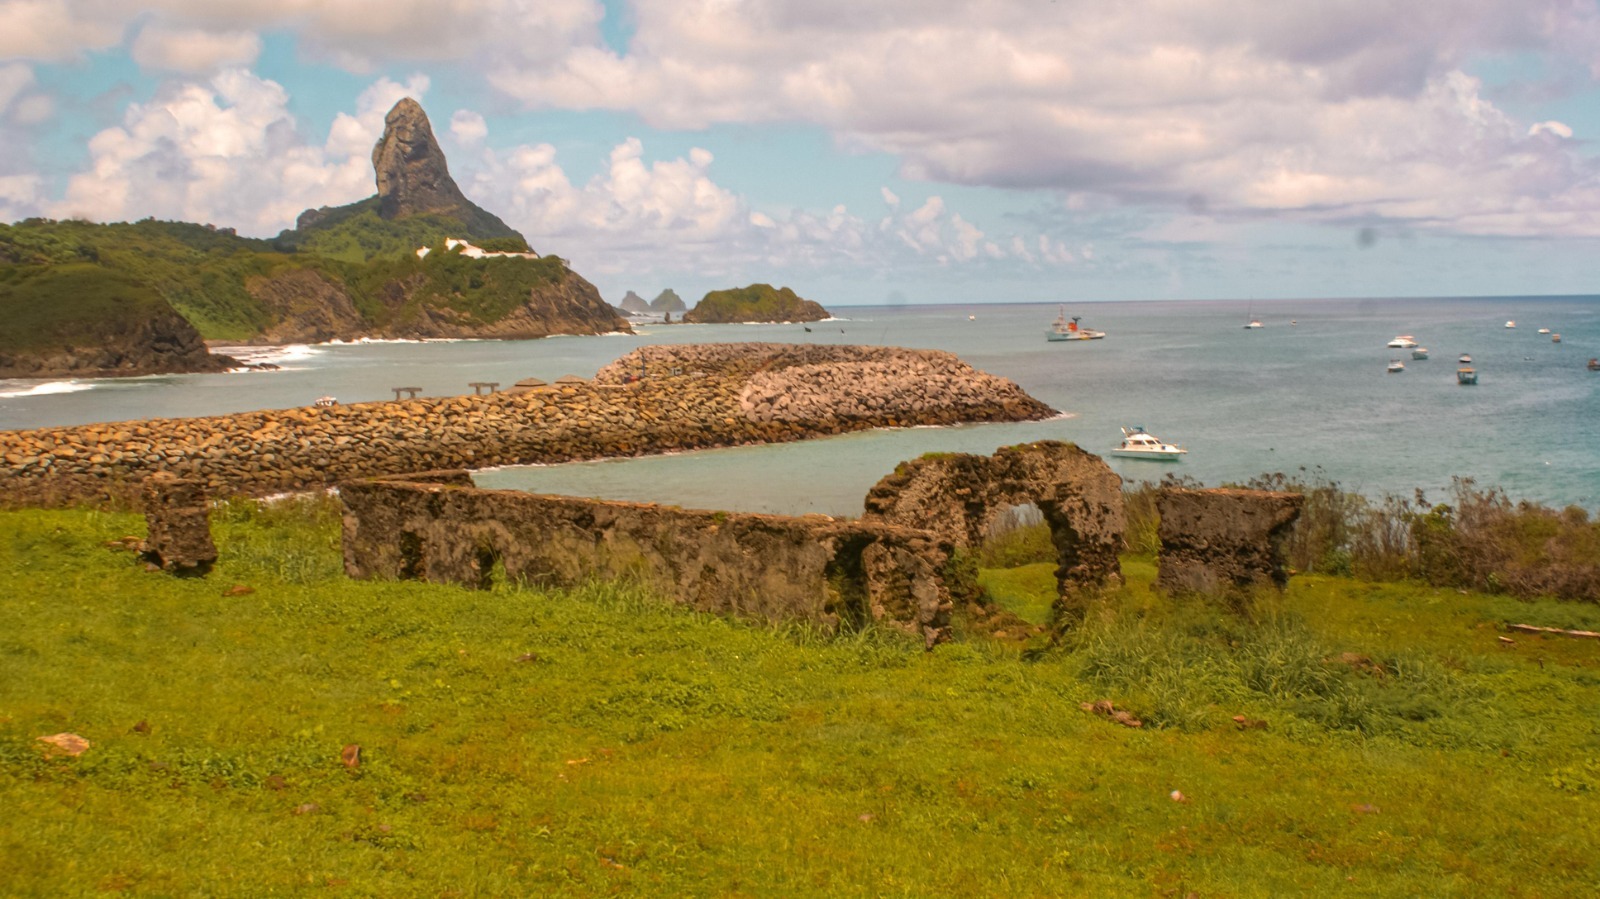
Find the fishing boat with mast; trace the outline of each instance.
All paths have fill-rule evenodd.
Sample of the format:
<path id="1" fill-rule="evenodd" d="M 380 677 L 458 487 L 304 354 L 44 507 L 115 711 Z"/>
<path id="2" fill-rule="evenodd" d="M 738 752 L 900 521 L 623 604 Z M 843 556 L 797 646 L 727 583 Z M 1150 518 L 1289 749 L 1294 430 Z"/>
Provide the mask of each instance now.
<path id="1" fill-rule="evenodd" d="M 1080 317 L 1074 316 L 1068 319 L 1063 305 L 1058 316 L 1047 332 L 1047 340 L 1051 342 L 1090 340 L 1102 339 L 1106 336 L 1105 332 L 1095 330 L 1080 326 Z"/>

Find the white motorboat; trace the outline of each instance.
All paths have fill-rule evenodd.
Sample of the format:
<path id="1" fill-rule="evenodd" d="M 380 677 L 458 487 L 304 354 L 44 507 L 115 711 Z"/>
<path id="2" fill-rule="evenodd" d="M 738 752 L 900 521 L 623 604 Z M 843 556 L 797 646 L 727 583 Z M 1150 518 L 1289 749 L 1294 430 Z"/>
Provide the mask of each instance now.
<path id="1" fill-rule="evenodd" d="M 1402 373 L 1405 369 L 1404 363 L 1400 360 L 1392 360 L 1387 367 L 1387 373 Z"/>
<path id="2" fill-rule="evenodd" d="M 1511 329 L 1516 328 L 1516 324 L 1514 320 L 1508 320 L 1505 324 L 1504 328 Z"/>
<path id="3" fill-rule="evenodd" d="M 1128 458 L 1139 458 L 1162 461 L 1179 461 L 1188 451 L 1180 446 L 1163 442 L 1140 427 L 1122 427 L 1123 441 L 1108 454 Z"/>
<path id="4" fill-rule="evenodd" d="M 1066 341 L 1091 340 L 1102 339 L 1106 336 L 1105 332 L 1093 330 L 1079 325 L 1080 317 L 1074 316 L 1069 320 L 1065 313 L 1063 306 L 1060 313 L 1047 332 L 1047 340 L 1051 342 Z"/>
<path id="5" fill-rule="evenodd" d="M 1418 347 L 1412 350 L 1412 358 L 1415 360 L 1425 360 L 1429 358 L 1429 352 L 1427 348 L 1423 347 Z"/>
<path id="6" fill-rule="evenodd" d="M 1405 349 L 1417 347 L 1419 344 L 1413 336 L 1409 335 L 1399 335 L 1388 342 L 1387 347 Z"/>
<path id="7" fill-rule="evenodd" d="M 1470 354 L 1462 353 L 1458 359 L 1458 362 L 1463 365 L 1468 365 L 1472 364 L 1473 360 Z"/>
<path id="8" fill-rule="evenodd" d="M 1551 333 L 1551 329 L 1547 328 L 1540 328 L 1536 333 L 1543 335 Z"/>

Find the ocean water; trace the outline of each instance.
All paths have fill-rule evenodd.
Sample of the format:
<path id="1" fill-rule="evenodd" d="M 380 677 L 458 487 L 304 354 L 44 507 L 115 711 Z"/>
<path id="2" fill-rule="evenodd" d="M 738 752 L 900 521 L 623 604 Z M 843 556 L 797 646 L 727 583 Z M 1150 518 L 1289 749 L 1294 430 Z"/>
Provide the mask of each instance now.
<path id="1" fill-rule="evenodd" d="M 470 393 L 468 382 L 589 375 L 638 344 L 736 341 L 884 344 L 949 350 L 980 369 L 1011 378 L 1065 415 L 1047 422 L 873 431 L 796 444 L 734 448 L 643 458 L 488 470 L 476 477 L 485 486 L 744 511 L 857 515 L 866 490 L 900 461 L 931 451 L 991 452 L 1000 446 L 1046 438 L 1071 441 L 1100 454 L 1117 444 L 1121 426 L 1138 425 L 1191 451 L 1178 463 L 1106 458 L 1127 481 L 1155 480 L 1172 471 L 1214 484 L 1275 472 L 1324 478 L 1371 496 L 1422 489 L 1431 501 L 1443 500 L 1454 476 L 1500 487 L 1516 499 L 1600 509 L 1600 373 L 1587 372 L 1585 362 L 1600 353 L 1600 297 L 1163 302 L 1077 304 L 1066 311 L 1109 335 L 1103 340 L 1051 344 L 1044 339 L 1056 305 L 1004 305 L 861 307 L 836 310 L 841 320 L 801 325 L 645 325 L 636 336 L 565 337 L 514 343 L 479 341 L 323 345 L 275 351 L 284 371 L 55 382 L 0 381 L 0 429 L 302 406 L 327 393 L 345 402 L 391 399 L 393 386 L 419 386 L 425 396 Z M 1384 345 L 1397 334 L 1411 334 L 1432 352 L 1427 361 Z M 1472 354 L 1480 385 L 1459 387 L 1454 375 L 1460 353 Z M 1391 358 L 1405 361 L 1403 374 L 1385 372 Z M 1252 316 L 1263 321 L 1260 330 L 1242 327 Z M 1562 334 L 1557 345 L 1539 327 Z"/>

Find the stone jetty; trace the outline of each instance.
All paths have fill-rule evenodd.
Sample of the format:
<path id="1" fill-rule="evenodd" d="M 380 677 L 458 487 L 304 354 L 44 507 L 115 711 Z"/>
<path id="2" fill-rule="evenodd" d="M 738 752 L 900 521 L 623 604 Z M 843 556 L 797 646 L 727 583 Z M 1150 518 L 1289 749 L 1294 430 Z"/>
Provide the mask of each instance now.
<path id="1" fill-rule="evenodd" d="M 1056 413 L 1008 380 L 978 371 L 947 352 L 878 347 L 771 344 L 717 344 L 640 348 L 603 368 L 591 382 L 558 384 L 487 394 L 275 410 L 185 419 L 162 419 L 0 432 L 0 501 L 12 505 L 50 505 L 136 498 L 143 479 L 161 471 L 195 481 L 211 495 L 255 495 L 322 488 L 342 481 L 423 471 L 641 455 L 710 447 L 798 440 L 870 428 L 1041 419 Z"/>

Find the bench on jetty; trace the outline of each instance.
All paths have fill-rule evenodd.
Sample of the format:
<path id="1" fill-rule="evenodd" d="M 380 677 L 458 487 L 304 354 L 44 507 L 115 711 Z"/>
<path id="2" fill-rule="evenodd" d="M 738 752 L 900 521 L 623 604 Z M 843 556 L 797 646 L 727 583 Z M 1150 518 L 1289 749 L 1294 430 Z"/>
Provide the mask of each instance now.
<path id="1" fill-rule="evenodd" d="M 475 395 L 482 395 L 486 392 L 492 394 L 500 387 L 499 382 L 469 382 L 468 385 L 474 389 Z"/>
<path id="2" fill-rule="evenodd" d="M 422 389 L 421 387 L 395 387 L 391 388 L 394 392 L 396 401 L 401 400 L 401 393 L 406 393 L 408 399 L 415 399 Z"/>

